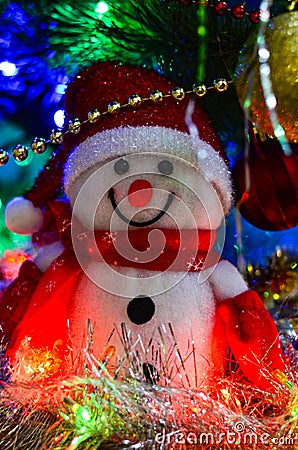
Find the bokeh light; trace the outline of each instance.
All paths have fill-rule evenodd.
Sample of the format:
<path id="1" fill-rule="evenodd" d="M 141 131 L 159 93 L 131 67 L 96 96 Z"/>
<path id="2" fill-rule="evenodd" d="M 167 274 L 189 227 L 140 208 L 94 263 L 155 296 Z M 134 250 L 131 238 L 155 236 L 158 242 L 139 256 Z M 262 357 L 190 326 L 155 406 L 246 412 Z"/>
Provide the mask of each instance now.
<path id="1" fill-rule="evenodd" d="M 1 70 L 3 75 L 9 77 L 15 76 L 18 72 L 18 70 L 15 64 L 8 61 L 2 61 L 0 64 L 0 70 Z"/>
<path id="2" fill-rule="evenodd" d="M 56 125 L 60 128 L 62 128 L 64 124 L 65 116 L 64 110 L 59 109 L 59 110 L 56 111 L 54 115 L 54 121 Z"/>
<path id="3" fill-rule="evenodd" d="M 109 7 L 106 2 L 99 2 L 96 7 L 95 12 L 100 13 L 98 14 L 103 14 L 107 12 L 109 9 Z"/>

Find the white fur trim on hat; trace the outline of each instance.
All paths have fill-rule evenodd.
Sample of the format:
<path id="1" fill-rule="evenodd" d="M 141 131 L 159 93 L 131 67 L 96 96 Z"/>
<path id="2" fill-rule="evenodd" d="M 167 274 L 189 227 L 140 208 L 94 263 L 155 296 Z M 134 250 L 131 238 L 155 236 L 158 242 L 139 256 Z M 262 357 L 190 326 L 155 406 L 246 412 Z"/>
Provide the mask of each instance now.
<path id="1" fill-rule="evenodd" d="M 221 198 L 225 212 L 227 213 L 231 206 L 232 191 L 229 171 L 223 159 L 218 152 L 214 150 L 212 146 L 196 137 L 190 136 L 189 134 L 169 128 L 157 126 L 141 126 L 137 127 L 122 127 L 106 130 L 96 134 L 88 138 L 76 147 L 68 159 L 65 168 L 65 173 L 64 184 L 66 193 L 78 177 L 88 169 L 100 163 L 125 155 L 139 152 L 146 153 L 167 153 L 182 158 L 197 167 L 207 180 L 211 182 L 217 191 Z"/>

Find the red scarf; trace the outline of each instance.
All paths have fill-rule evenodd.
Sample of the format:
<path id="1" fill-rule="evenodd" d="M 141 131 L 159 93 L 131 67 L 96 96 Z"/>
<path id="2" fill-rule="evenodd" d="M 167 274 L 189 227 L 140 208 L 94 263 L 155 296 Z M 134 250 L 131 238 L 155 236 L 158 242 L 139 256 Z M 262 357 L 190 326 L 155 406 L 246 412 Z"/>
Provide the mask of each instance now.
<path id="1" fill-rule="evenodd" d="M 162 272 L 166 270 L 177 271 L 199 271 L 215 264 L 219 260 L 219 256 L 212 248 L 216 238 L 216 231 L 160 229 L 164 236 L 164 242 L 160 239 L 161 233 L 151 235 L 150 249 L 157 252 L 157 256 L 146 262 L 131 260 L 119 255 L 116 242 L 127 249 L 127 235 L 132 245 L 137 251 L 146 251 L 149 245 L 148 236 L 153 228 L 119 231 L 114 236 L 105 231 L 96 231 L 94 235 L 89 232 L 80 233 L 75 240 L 75 246 L 76 256 L 70 246 L 71 242 L 67 239 L 65 243 L 67 248 L 51 265 L 36 283 L 36 289 L 18 296 L 16 305 L 20 305 L 25 299 L 28 306 L 25 314 L 19 325 L 15 330 L 9 344 L 8 353 L 12 358 L 26 335 L 31 337 L 30 344 L 36 348 L 48 347 L 50 349 L 55 348 L 58 340 L 61 344 L 60 349 L 61 355 L 67 351 L 68 339 L 68 330 L 66 324 L 71 310 L 74 293 L 82 276 L 82 269 L 78 262 L 77 256 L 94 260 L 104 260 L 109 264 L 113 264 L 123 267 L 131 267 Z M 24 286 L 24 280 L 20 278 L 15 281 L 13 288 L 7 294 L 3 305 L 11 304 L 12 295 Z M 18 316 L 18 307 L 14 312 L 14 317 Z M 161 253 L 161 242 L 165 244 Z"/>
<path id="2" fill-rule="evenodd" d="M 93 260 L 102 261 L 104 260 L 107 264 L 122 267 L 131 267 L 139 269 L 162 272 L 168 270 L 176 272 L 181 271 L 199 271 L 207 268 L 215 264 L 219 261 L 219 256 L 213 249 L 217 234 L 215 230 L 208 230 L 186 229 L 180 230 L 176 229 L 156 228 L 141 228 L 132 230 L 130 229 L 112 233 L 102 230 L 95 231 L 94 235 L 90 232 L 85 232 L 76 234 L 74 248 L 78 258 L 88 258 Z"/>

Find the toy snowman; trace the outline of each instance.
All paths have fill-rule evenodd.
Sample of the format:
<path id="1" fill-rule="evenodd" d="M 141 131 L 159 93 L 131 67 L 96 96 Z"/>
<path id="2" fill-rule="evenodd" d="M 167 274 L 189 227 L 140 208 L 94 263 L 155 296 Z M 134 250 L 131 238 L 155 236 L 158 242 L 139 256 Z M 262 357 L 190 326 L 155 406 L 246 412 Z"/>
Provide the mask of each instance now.
<path id="1" fill-rule="evenodd" d="M 70 352 L 73 359 L 79 359 L 86 350 L 91 351 L 98 361 L 104 361 L 108 349 L 113 349 L 116 371 L 124 354 L 134 358 L 149 379 L 174 386 L 195 388 L 207 383 L 212 375 L 224 375 L 229 350 L 235 356 L 247 380 L 267 389 L 275 369 L 284 370 L 276 326 L 256 293 L 249 290 L 236 268 L 227 261 L 221 260 L 214 247 L 218 245 L 217 232 L 230 208 L 232 195 L 229 175 L 218 140 L 205 114 L 193 98 L 156 73 L 146 69 L 108 62 L 96 64 L 77 75 L 68 88 L 66 99 L 66 111 L 70 129 L 64 135 L 63 146 L 49 164 L 50 170 L 41 173 L 33 188 L 24 198 L 7 206 L 6 219 L 8 226 L 15 231 L 20 203 L 29 213 L 27 221 L 35 232 L 44 225 L 41 209 L 51 210 L 55 217 L 60 240 L 45 247 L 34 263 L 20 271 L 20 277 L 6 295 L 3 305 L 8 305 L 14 289 L 23 285 L 33 271 L 42 270 L 34 286 L 19 295 L 18 303 L 22 302 L 22 294 L 27 298 L 21 315 L 14 312 L 19 322 L 10 339 L 8 355 L 14 361 L 24 342 L 29 342 L 31 348 L 56 354 L 61 362 L 59 373 L 68 365 Z M 64 190 L 71 205 L 53 200 L 62 181 Z"/>

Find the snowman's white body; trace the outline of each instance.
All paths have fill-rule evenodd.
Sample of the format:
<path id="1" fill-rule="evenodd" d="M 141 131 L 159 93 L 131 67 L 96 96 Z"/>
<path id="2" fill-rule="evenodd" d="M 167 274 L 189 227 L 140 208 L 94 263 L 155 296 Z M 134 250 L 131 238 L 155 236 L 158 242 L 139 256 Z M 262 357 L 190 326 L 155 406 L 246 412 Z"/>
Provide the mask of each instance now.
<path id="1" fill-rule="evenodd" d="M 116 368 L 121 366 L 121 360 L 126 361 L 126 353 L 129 349 L 131 361 L 135 357 L 135 364 L 149 363 L 155 366 L 157 370 L 163 365 L 166 369 L 163 375 L 163 382 L 178 386 L 195 387 L 207 382 L 213 371 L 213 364 L 211 351 L 215 318 L 216 303 L 225 298 L 233 297 L 246 289 L 244 282 L 235 268 L 226 261 L 222 261 L 216 266 L 200 272 L 188 272 L 181 279 L 180 274 L 170 272 L 160 273 L 155 281 L 161 285 L 171 283 L 175 286 L 159 295 L 152 297 L 155 305 L 155 314 L 149 322 L 139 325 L 132 323 L 127 314 L 127 307 L 131 299 L 141 292 L 147 295 L 146 288 L 147 284 L 142 282 L 146 276 L 156 276 L 156 273 L 130 268 L 122 268 L 121 273 L 135 279 L 134 283 L 122 286 L 123 297 L 109 293 L 97 286 L 84 274 L 74 297 L 72 314 L 70 318 L 72 340 L 75 349 L 85 349 L 89 344 L 87 326 L 88 318 L 94 328 L 93 343 L 93 353 L 99 359 L 104 359 L 104 349 L 113 345 L 116 349 L 116 358 L 112 359 Z M 105 278 L 109 275 L 106 265 L 99 263 L 90 268 L 90 272 L 97 271 L 98 275 Z M 125 333 L 120 325 L 125 322 Z M 179 282 L 175 284 L 178 276 Z"/>
<path id="2" fill-rule="evenodd" d="M 202 271 L 194 272 L 154 272 L 127 267 L 114 267 L 114 276 L 109 265 L 98 262 L 91 263 L 86 267 L 74 295 L 69 319 L 71 336 L 74 349 L 85 349 L 88 340 L 87 325 L 88 320 L 94 326 L 93 352 L 100 360 L 106 346 L 115 346 L 118 363 L 125 354 L 128 339 L 140 363 L 147 362 L 168 367 L 171 384 L 189 386 L 199 386 L 212 372 L 212 342 L 217 302 L 233 297 L 248 289 L 237 270 L 228 261 L 222 261 L 216 265 Z M 230 200 L 230 187 L 224 162 L 206 142 L 199 141 L 199 150 L 192 148 L 194 141 L 187 135 L 174 130 L 158 127 L 139 127 L 108 130 L 88 139 L 73 152 L 66 168 L 66 190 L 71 202 L 75 218 L 89 229 L 116 231 L 125 229 L 127 225 L 116 213 L 106 192 L 113 186 L 116 204 L 126 217 L 142 223 L 156 216 L 166 203 L 171 191 L 175 194 L 166 214 L 150 227 L 157 228 L 199 229 L 212 230 L 219 228 Z M 140 295 L 150 296 L 155 306 L 155 313 L 148 322 L 137 325 L 130 320 L 126 311 L 130 300 Z M 149 181 L 153 189 L 153 195 L 144 208 L 134 207 L 129 203 L 127 195 L 133 181 L 141 178 Z M 130 166 L 125 176 L 115 173 L 115 161 L 119 160 L 117 154 L 123 154 L 123 145 L 130 149 L 124 157 Z M 111 154 L 110 161 L 91 164 L 98 146 Z M 174 171 L 168 176 L 158 173 L 158 161 L 171 161 Z M 214 181 L 219 174 L 223 184 L 228 184 L 216 190 Z M 125 324 L 128 336 L 124 337 L 121 324 Z M 142 153 L 131 153 L 131 148 L 141 149 Z M 78 176 L 75 171 L 79 165 L 81 170 Z M 187 162 L 191 156 L 193 160 L 192 165 Z M 222 194 L 226 187 L 227 195 Z M 86 170 L 81 169 L 86 164 Z"/>

